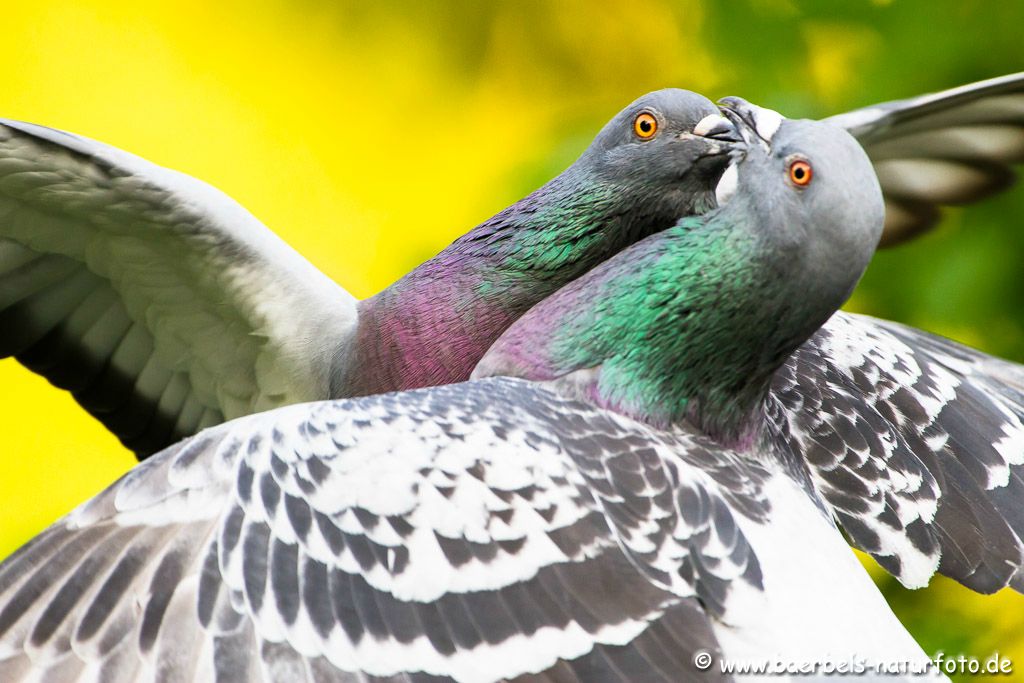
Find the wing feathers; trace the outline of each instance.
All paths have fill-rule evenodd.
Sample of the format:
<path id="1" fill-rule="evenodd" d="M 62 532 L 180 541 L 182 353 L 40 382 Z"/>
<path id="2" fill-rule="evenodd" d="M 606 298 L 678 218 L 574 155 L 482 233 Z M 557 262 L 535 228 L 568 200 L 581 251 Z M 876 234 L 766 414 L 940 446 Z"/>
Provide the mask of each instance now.
<path id="1" fill-rule="evenodd" d="M 5 240 L 1 244 L 8 245 L 11 251 L 17 249 L 21 251 L 24 258 L 11 258 L 11 268 L 4 267 L 2 285 L 0 289 L 0 306 L 5 308 L 52 286 L 81 268 L 72 261 L 61 256 L 43 256 Z"/>
<path id="2" fill-rule="evenodd" d="M 68 273 L 66 279 L 59 280 L 48 286 L 37 290 L 20 301 L 18 306 L 5 309 L 0 315 L 0 324 L 4 325 L 3 345 L 0 352 L 9 355 L 14 355 L 26 349 L 42 338 L 87 297 L 95 281 L 95 277 L 81 268 Z"/>
<path id="3" fill-rule="evenodd" d="M 810 466 L 814 484 L 854 543 L 873 555 L 884 567 L 910 586 L 925 585 L 936 570 L 980 592 L 990 593 L 1018 582 L 1024 562 L 1024 514 L 1019 503 L 1024 492 L 1024 406 L 1018 389 L 1021 370 L 954 343 L 895 324 L 839 312 L 777 374 L 771 394 L 785 407 L 782 420 L 773 423 L 777 438 Z"/>
<path id="4" fill-rule="evenodd" d="M 79 564 L 108 534 L 109 530 L 96 528 L 84 531 L 79 534 L 63 534 L 59 553 L 48 554 L 46 564 L 38 565 L 34 562 L 28 565 L 35 570 L 25 572 L 26 577 L 23 581 L 4 591 L 2 598 L 3 609 L 0 613 L 0 636 L 7 642 L 24 642 L 34 627 L 36 615 L 29 608 L 34 604 L 45 604 L 54 595 L 66 576 L 76 568 Z"/>
<path id="5" fill-rule="evenodd" d="M 951 161 L 939 159 L 918 159 L 892 159 L 875 162 L 874 166 L 880 182 L 885 188 L 886 195 L 897 201 L 901 200 L 939 205 L 952 205 L 970 203 L 1005 189 L 1015 182 L 1016 175 L 1006 167 L 979 161 Z"/>
<path id="6" fill-rule="evenodd" d="M 897 244 L 932 227 L 939 219 L 938 207 L 977 201 L 1006 188 L 1016 181 L 1009 164 L 1024 162 L 1024 74 L 1014 74 L 929 95 L 881 104 L 831 117 L 828 121 L 846 128 L 859 140 L 876 166 L 887 207 L 882 245 Z"/>
<path id="7" fill-rule="evenodd" d="M 343 344 L 355 321 L 354 299 L 313 268 L 234 202 L 207 185 L 90 140 L 28 124 L 0 121 L 0 330 L 0 357 L 12 355 L 55 383 L 81 393 L 75 398 L 141 456 L 206 426 L 277 404 L 326 397 L 322 362 L 329 362 L 332 344 Z M 172 400 L 160 402 L 164 389 L 182 373 L 200 406 L 184 401 L 179 387 Z M 309 349 L 309 339 L 323 340 L 319 347 Z M 133 323 L 126 336 L 124 315 Z"/>
<path id="8" fill-rule="evenodd" d="M 713 490 L 697 506 L 675 500 L 670 482 L 692 477 L 691 465 L 676 461 L 671 476 L 663 469 L 678 440 L 642 447 L 639 435 L 625 453 L 606 450 L 627 426 L 592 408 L 570 402 L 580 434 L 567 437 L 551 421 L 569 409 L 553 395 L 516 380 L 486 380 L 482 386 L 467 385 L 284 409 L 211 430 L 146 462 L 0 566 L 0 668 L 20 677 L 25 660 L 54 676 L 80 672 L 84 677 L 237 680 L 428 681 L 435 680 L 678 680 L 695 647 L 718 650 L 710 618 L 698 598 L 701 582 L 714 582 L 715 610 L 726 610 L 731 581 L 743 581 L 751 555 L 734 551 L 746 541 L 725 509 L 715 480 L 698 478 L 689 486 Z M 509 428 L 493 431 L 488 413 L 497 394 L 511 406 L 500 418 Z M 725 479 L 726 464 L 709 452 L 692 453 Z M 602 478 L 606 483 L 598 500 L 585 482 Z M 650 580 L 676 572 L 687 557 L 691 568 L 670 580 Z M 678 504 L 686 508 L 686 520 L 669 524 Z M 361 482 L 389 481 L 385 488 Z M 438 430 L 437 413 L 449 427 Z"/>
<path id="9" fill-rule="evenodd" d="M 991 125 L 960 126 L 907 134 L 888 142 L 874 151 L 872 158 L 876 163 L 889 159 L 950 159 L 987 162 L 996 161 L 1007 164 L 1024 162 L 1024 128 L 995 124 Z"/>

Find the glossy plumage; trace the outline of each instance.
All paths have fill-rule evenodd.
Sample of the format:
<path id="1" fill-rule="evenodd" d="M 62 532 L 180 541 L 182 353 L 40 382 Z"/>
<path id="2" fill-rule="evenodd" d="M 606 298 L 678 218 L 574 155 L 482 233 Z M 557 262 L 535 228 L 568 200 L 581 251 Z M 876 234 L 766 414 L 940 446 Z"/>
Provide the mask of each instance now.
<path id="1" fill-rule="evenodd" d="M 0 123 L 0 356 L 12 356 L 66 390 L 141 457 L 222 420 L 301 401 L 371 393 L 465 380 L 484 351 L 519 314 L 561 285 L 632 242 L 713 205 L 710 189 L 722 170 L 720 161 L 705 161 L 716 142 L 690 134 L 700 119 L 718 112 L 707 98 L 678 89 L 645 95 L 614 118 L 575 164 L 531 195 L 481 224 L 381 294 L 360 303 L 322 274 L 241 207 L 209 185 L 101 144 L 60 131 L 14 122 Z M 631 122 L 639 110 L 658 113 L 663 133 L 648 142 L 634 139 Z"/>
<path id="2" fill-rule="evenodd" d="M 706 189 L 717 174 L 701 168 L 688 177 L 693 151 L 673 162 L 660 153 L 631 159 L 629 170 L 593 160 L 630 141 L 635 104 L 617 117 L 575 166 L 534 194 L 479 227 L 383 293 L 360 305 L 234 202 L 206 184 L 81 137 L 14 121 L 0 126 L 0 356 L 12 356 L 66 390 L 141 457 L 211 424 L 278 405 L 463 380 L 497 336 L 531 305 L 612 253 L 689 213 L 705 211 L 715 203 Z M 885 242 L 901 241 L 936 223 L 940 206 L 975 201 L 1012 183 L 1011 165 L 1024 156 L 1024 76 L 1016 74 L 935 94 L 872 106 L 828 119 L 854 133 L 874 162 L 887 203 Z M 702 97 L 677 92 L 676 100 L 652 101 L 672 124 L 658 135 L 690 129 L 714 107 Z M 622 188 L 616 179 L 649 177 L 661 167 L 685 178 L 664 206 L 653 200 L 665 186 Z"/>
<path id="3" fill-rule="evenodd" d="M 616 336 L 654 368 L 681 350 L 621 326 L 608 328 L 610 343 L 590 350 L 597 364 L 555 377 L 482 377 L 466 383 L 277 409 L 214 427 L 151 458 L 0 566 L 0 671 L 10 680 L 45 671 L 73 680 L 149 680 L 157 672 L 171 680 L 488 681 L 664 681 L 728 679 L 718 668 L 696 670 L 692 658 L 702 649 L 737 661 L 770 657 L 927 663 L 927 658 L 896 620 L 832 524 L 829 505 L 796 452 L 773 439 L 768 385 L 783 357 L 754 350 L 749 372 L 765 398 L 725 421 L 709 419 L 721 406 L 699 401 L 692 382 L 678 382 L 679 400 L 693 407 L 664 425 L 641 410 L 624 411 L 603 392 L 604 362 L 618 356 Z M 821 180 L 805 192 L 786 186 L 784 162 L 748 134 L 739 157 L 737 193 L 723 208 L 647 238 L 593 270 L 522 317 L 488 352 L 477 373 L 502 372 L 510 359 L 553 352 L 534 329 L 571 308 L 582 323 L 571 332 L 579 342 L 603 314 L 637 322 L 652 313 L 641 306 L 610 308 L 632 273 L 679 295 L 664 299 L 668 331 L 706 330 L 719 344 L 691 348 L 693 372 L 710 372 L 753 353 L 733 335 L 744 322 L 715 314 L 715 284 L 736 280 L 730 293 L 775 313 L 746 323 L 765 349 L 800 346 L 800 334 L 843 300 L 869 259 L 882 226 L 882 198 L 864 154 L 845 133 L 820 123 L 785 123 L 773 143 L 781 156 L 800 152 L 814 163 Z M 846 246 L 847 268 L 825 277 L 799 308 L 788 310 L 790 298 L 767 296 L 754 273 L 779 267 L 798 284 L 821 274 L 804 256 Z M 711 250 L 691 269 L 685 251 L 704 228 L 737 235 L 736 249 Z M 846 179 L 859 181 L 851 202 L 835 205 Z M 747 440 L 719 428 L 732 423 L 754 428 Z M 765 194 L 776 193 L 775 213 L 759 211 Z"/>

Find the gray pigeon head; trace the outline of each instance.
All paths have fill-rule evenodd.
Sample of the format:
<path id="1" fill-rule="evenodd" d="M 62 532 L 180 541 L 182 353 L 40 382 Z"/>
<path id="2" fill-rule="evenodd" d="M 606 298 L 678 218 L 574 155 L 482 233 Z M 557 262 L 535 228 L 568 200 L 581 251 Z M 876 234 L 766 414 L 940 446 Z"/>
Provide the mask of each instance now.
<path id="1" fill-rule="evenodd" d="M 580 159 L 579 165 L 597 177 L 620 186 L 636 185 L 643 188 L 646 195 L 653 198 L 655 192 L 672 192 L 674 188 L 694 190 L 696 185 L 705 190 L 715 182 L 726 163 L 721 143 L 733 141 L 735 133 L 731 126 L 723 125 L 719 109 L 706 97 L 690 91 L 669 88 L 652 92 L 639 98 L 621 111 L 607 123 Z M 692 211 L 685 210 L 672 218 L 678 218 Z M 692 204 L 691 197 L 683 203 Z"/>
<path id="2" fill-rule="evenodd" d="M 826 306 L 839 306 L 846 300 L 869 262 L 879 242 L 884 221 L 884 204 L 878 181 L 871 163 L 861 146 L 846 130 L 824 122 L 786 119 L 776 112 L 753 105 L 739 98 L 725 98 L 721 102 L 723 112 L 733 120 L 746 143 L 736 152 L 744 158 L 729 167 L 723 175 L 716 192 L 719 203 L 727 203 L 738 184 L 743 187 L 743 197 L 764 225 L 763 236 L 772 250 L 794 261 L 792 271 L 802 273 L 808 283 L 826 294 Z"/>

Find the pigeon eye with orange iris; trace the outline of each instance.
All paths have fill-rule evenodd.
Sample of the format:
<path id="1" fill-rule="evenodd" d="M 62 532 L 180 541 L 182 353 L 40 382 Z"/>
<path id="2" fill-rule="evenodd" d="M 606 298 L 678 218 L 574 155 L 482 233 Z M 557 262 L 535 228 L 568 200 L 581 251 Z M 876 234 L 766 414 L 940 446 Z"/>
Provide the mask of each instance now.
<path id="1" fill-rule="evenodd" d="M 647 112 L 643 112 L 636 116 L 634 120 L 633 127 L 634 132 L 640 139 L 645 140 L 651 139 L 657 131 L 658 125 L 657 119 L 651 114 Z"/>
<path id="2" fill-rule="evenodd" d="M 810 163 L 805 160 L 795 160 L 790 164 L 788 173 L 790 181 L 798 187 L 806 187 L 811 182 L 813 175 L 813 171 Z"/>

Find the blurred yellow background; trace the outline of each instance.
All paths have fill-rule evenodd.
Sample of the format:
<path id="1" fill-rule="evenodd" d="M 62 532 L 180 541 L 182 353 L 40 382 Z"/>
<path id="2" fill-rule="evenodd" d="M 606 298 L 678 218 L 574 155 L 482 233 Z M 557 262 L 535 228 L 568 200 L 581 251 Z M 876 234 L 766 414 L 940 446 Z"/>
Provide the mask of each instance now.
<path id="1" fill-rule="evenodd" d="M 0 30 L 0 115 L 80 133 L 201 178 L 233 196 L 323 270 L 360 298 L 376 292 L 479 222 L 547 180 L 573 160 L 608 117 L 643 92 L 669 85 L 696 90 L 715 98 L 733 93 L 793 115 L 817 116 L 1021 69 L 1020 11 L 977 2 L 853 3 L 831 10 L 809 3 L 764 0 L 705 6 L 698 2 L 544 3 L 344 3 L 274 0 L 141 2 L 48 1 L 5 5 Z M 1011 240 L 1001 219 L 1022 207 L 1019 195 L 951 217 L 939 235 L 880 258 L 852 303 L 855 309 L 902 319 L 1021 360 L 1024 355 L 1024 303 L 1019 292 L 1020 221 Z M 0 362 L 0 558 L 129 468 L 134 458 L 67 396 L 8 360 Z M 909 593 L 880 577 L 892 604 L 927 649 L 987 656 L 995 649 L 1015 657 L 1024 672 L 1024 599 L 1012 593 L 984 599 L 941 579 L 925 591 Z M 963 230 L 964 217 L 986 226 Z M 976 33 L 985 29 L 985 49 L 979 51 Z"/>

